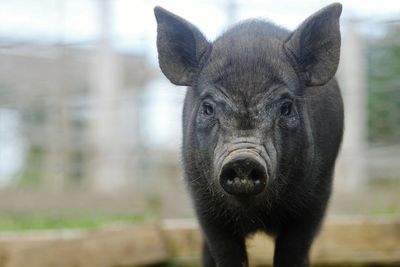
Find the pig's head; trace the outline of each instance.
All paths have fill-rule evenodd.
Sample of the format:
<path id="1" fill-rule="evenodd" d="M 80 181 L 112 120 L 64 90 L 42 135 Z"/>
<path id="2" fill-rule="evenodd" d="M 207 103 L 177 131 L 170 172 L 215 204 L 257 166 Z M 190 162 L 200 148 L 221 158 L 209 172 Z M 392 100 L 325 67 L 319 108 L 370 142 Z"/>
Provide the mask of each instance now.
<path id="1" fill-rule="evenodd" d="M 258 20 L 250 20 L 233 27 L 213 42 L 209 42 L 197 28 L 185 20 L 159 7 L 154 8 L 158 26 L 157 45 L 161 70 L 173 84 L 189 86 L 191 100 L 185 111 L 187 128 L 185 135 L 190 135 L 190 146 L 194 154 L 194 167 L 203 169 L 207 183 L 219 192 L 235 199 L 247 199 L 268 194 L 268 187 L 289 182 L 283 180 L 294 165 L 301 165 L 306 152 L 310 146 L 308 137 L 311 133 L 306 105 L 303 100 L 304 92 L 309 87 L 324 85 L 332 79 L 338 66 L 340 47 L 339 17 L 342 9 L 340 4 L 332 4 L 309 17 L 292 33 L 266 22 Z"/>

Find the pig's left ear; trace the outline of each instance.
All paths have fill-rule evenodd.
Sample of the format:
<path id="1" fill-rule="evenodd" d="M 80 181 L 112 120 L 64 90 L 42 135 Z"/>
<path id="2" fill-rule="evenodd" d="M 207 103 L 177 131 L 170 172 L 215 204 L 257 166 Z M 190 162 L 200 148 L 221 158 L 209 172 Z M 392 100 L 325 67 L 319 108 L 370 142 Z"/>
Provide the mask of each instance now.
<path id="1" fill-rule="evenodd" d="M 171 82 L 177 85 L 182 85 L 191 86 L 193 83 L 193 77 L 198 72 L 201 56 L 207 51 L 210 44 L 199 30 L 193 25 L 182 18 L 160 7 L 155 7 L 154 11 L 157 22 L 157 44 L 159 64 L 162 71 Z"/>
<path id="2" fill-rule="evenodd" d="M 290 57 L 294 58 L 303 79 L 307 86 L 318 86 L 327 83 L 335 74 L 338 66 L 340 55 L 340 47 L 341 41 L 339 20 L 342 10 L 342 5 L 338 3 L 334 3 L 318 11 L 307 19 L 294 31 L 285 44 L 285 48 Z"/>

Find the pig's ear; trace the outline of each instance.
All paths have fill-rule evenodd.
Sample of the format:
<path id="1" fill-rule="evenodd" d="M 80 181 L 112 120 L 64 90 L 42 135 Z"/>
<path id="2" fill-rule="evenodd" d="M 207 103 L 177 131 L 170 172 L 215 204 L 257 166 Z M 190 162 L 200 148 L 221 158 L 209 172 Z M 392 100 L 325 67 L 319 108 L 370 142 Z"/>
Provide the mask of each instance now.
<path id="1" fill-rule="evenodd" d="M 190 86 L 193 82 L 193 77 L 198 70 L 201 57 L 210 45 L 209 43 L 200 31 L 193 25 L 182 18 L 160 7 L 155 7 L 154 11 L 157 22 L 157 44 L 159 64 L 162 71 L 171 82 L 177 85 L 183 85 Z"/>
<path id="2" fill-rule="evenodd" d="M 295 60 L 302 77 L 307 86 L 316 86 L 325 84 L 333 77 L 336 72 L 338 66 L 340 54 L 340 47 L 341 41 L 339 20 L 342 10 L 342 5 L 338 3 L 334 3 L 318 11 L 307 19 L 294 31 L 285 44 L 286 51 Z"/>

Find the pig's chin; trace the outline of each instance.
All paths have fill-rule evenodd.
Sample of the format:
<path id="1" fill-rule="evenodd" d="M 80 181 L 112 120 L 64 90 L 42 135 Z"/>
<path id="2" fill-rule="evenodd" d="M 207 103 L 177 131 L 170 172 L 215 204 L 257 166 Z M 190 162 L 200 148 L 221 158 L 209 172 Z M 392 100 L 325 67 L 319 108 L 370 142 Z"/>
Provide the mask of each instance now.
<path id="1" fill-rule="evenodd" d="M 266 190 L 254 196 L 238 196 L 232 195 L 226 192 L 221 188 L 221 197 L 223 201 L 228 207 L 244 209 L 252 209 L 257 206 L 259 205 L 257 204 L 263 203 L 265 199 L 267 194 Z"/>
<path id="2" fill-rule="evenodd" d="M 246 214 L 250 214 L 256 211 L 258 208 L 263 203 L 260 199 L 256 198 L 239 199 L 235 197 L 229 196 L 227 196 L 224 200 L 224 207 L 228 210 L 234 211 L 235 214 L 242 214 L 242 213 Z"/>

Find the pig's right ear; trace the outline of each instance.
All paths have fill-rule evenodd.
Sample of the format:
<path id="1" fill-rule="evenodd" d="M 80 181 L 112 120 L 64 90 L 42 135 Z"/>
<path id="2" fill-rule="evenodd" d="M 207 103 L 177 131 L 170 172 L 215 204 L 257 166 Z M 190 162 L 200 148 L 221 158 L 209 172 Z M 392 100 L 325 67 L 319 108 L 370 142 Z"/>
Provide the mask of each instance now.
<path id="1" fill-rule="evenodd" d="M 159 64 L 162 71 L 171 82 L 177 85 L 182 85 L 191 86 L 193 83 L 193 78 L 199 69 L 199 64 L 201 57 L 208 49 L 210 44 L 199 30 L 193 25 L 182 18 L 160 7 L 155 7 L 154 11 L 157 22 L 157 44 Z"/>

